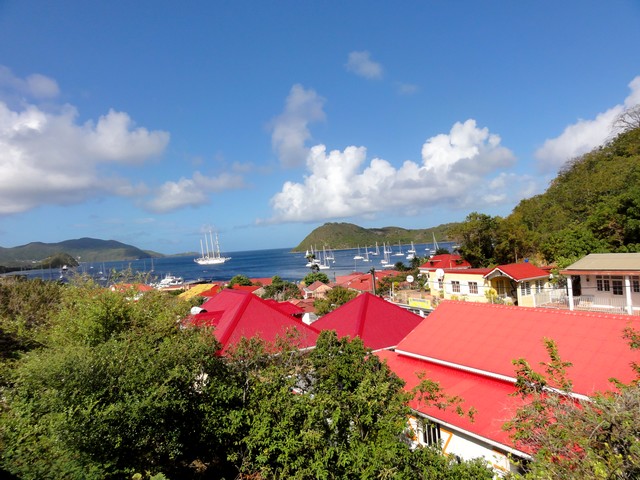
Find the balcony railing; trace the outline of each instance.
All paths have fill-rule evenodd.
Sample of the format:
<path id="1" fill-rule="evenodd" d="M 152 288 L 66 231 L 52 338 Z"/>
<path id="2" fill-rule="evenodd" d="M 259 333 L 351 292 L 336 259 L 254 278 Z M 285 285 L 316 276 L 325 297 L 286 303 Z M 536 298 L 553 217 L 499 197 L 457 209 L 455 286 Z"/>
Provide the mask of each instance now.
<path id="1" fill-rule="evenodd" d="M 612 297 L 591 295 L 573 296 L 574 310 L 622 314 L 628 314 L 626 302 L 624 297 Z M 569 297 L 564 288 L 542 292 L 534 295 L 535 302 L 535 306 L 540 307 L 569 309 Z M 632 311 L 634 315 L 640 315 L 640 305 L 634 305 Z"/>

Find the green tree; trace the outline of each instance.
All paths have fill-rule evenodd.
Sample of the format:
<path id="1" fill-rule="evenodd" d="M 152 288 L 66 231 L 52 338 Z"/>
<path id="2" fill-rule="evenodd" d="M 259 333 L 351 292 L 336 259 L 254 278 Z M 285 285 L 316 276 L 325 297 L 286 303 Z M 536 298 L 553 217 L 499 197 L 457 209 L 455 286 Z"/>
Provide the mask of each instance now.
<path id="1" fill-rule="evenodd" d="M 500 217 L 494 217 L 484 214 L 473 212 L 466 217 L 465 221 L 452 227 L 448 233 L 460 247 L 461 256 L 470 263 L 474 267 L 486 267 L 495 263 L 495 247 Z"/>
<path id="2" fill-rule="evenodd" d="M 220 348 L 211 332 L 201 330 L 179 330 L 175 318 L 185 315 L 184 305 L 177 298 L 154 292 L 136 302 L 127 300 L 127 295 L 87 286 L 67 288 L 60 308 L 41 349 L 35 350 L 16 363 L 9 375 L 9 387 L 3 393 L 5 410 L 0 420 L 1 467 L 21 478 L 123 478 L 138 472 L 164 473 L 175 478 L 193 477 L 196 466 L 205 466 L 213 462 L 224 469 L 228 426 L 224 415 L 233 408 L 234 396 L 223 361 L 214 353 Z"/>
<path id="3" fill-rule="evenodd" d="M 319 281 L 323 283 L 328 284 L 330 283 L 330 280 L 326 274 L 322 272 L 313 272 L 308 274 L 304 277 L 303 281 L 307 286 L 310 285 L 316 281 Z"/>
<path id="4" fill-rule="evenodd" d="M 400 478 L 411 479 L 432 478 L 451 479 L 492 478 L 491 472 L 478 462 L 469 463 L 452 461 L 433 449 L 412 449 L 402 440 L 409 410 L 405 404 L 411 395 L 403 390 L 403 382 L 397 377 L 357 339 L 337 338 L 335 332 L 321 332 L 316 348 L 306 355 L 295 353 L 257 356 L 263 361 L 257 363 L 255 354 L 241 356 L 243 362 L 232 362 L 244 370 L 242 377 L 248 386 L 245 446 L 241 470 L 247 477 L 280 479 L 343 478 Z M 264 353 L 274 351 L 253 343 L 252 350 Z M 247 369 L 247 364 L 258 368 Z"/>
<path id="5" fill-rule="evenodd" d="M 515 417 L 504 425 L 521 450 L 533 452 L 533 459 L 529 464 L 525 478 L 534 479 L 625 479 L 640 478 L 640 388 L 637 382 L 627 385 L 619 385 L 619 392 L 597 393 L 588 401 L 577 399 L 571 395 L 572 385 L 566 376 L 571 364 L 561 359 L 556 346 L 552 340 L 546 340 L 546 347 L 550 360 L 541 364 L 544 368 L 544 373 L 535 372 L 524 358 L 515 360 L 518 393 L 526 402 L 517 412 Z"/>
<path id="6" fill-rule="evenodd" d="M 251 281 L 247 276 L 238 274 L 233 277 L 232 277 L 228 284 L 229 288 L 235 285 L 244 286 L 248 286 L 253 285 Z"/>
<path id="7" fill-rule="evenodd" d="M 337 286 L 328 291 L 325 298 L 317 299 L 314 302 L 314 307 L 318 315 L 324 315 L 332 311 L 356 297 L 359 293 L 341 286 Z"/>
<path id="8" fill-rule="evenodd" d="M 261 298 L 271 298 L 280 301 L 285 301 L 294 298 L 301 298 L 302 296 L 300 289 L 295 283 L 283 280 L 280 276 L 273 276 L 271 284 L 264 287 L 264 293 Z"/>

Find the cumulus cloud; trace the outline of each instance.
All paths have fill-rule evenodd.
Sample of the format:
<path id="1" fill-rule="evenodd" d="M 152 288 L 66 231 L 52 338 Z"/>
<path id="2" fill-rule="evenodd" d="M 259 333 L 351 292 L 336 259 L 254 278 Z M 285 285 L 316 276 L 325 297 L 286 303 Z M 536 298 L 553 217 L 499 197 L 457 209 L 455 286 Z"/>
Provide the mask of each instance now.
<path id="1" fill-rule="evenodd" d="M 347 62 L 345 66 L 347 70 L 359 76 L 369 79 L 382 79 L 383 71 L 381 64 L 371 60 L 371 54 L 367 51 L 354 51 L 349 53 Z"/>
<path id="2" fill-rule="evenodd" d="M 190 206 L 201 206 L 209 203 L 209 194 L 226 190 L 243 188 L 245 186 L 242 176 L 226 173 L 216 176 L 210 177 L 203 175 L 199 172 L 195 172 L 192 178 L 182 178 L 176 182 L 172 181 L 165 182 L 154 194 L 154 198 L 145 204 L 146 208 L 157 213 L 165 213 Z"/>
<path id="3" fill-rule="evenodd" d="M 367 153 L 364 147 L 351 146 L 341 151 L 327 151 L 324 145 L 313 146 L 307 158 L 308 173 L 302 183 L 286 182 L 280 191 L 270 199 L 274 214 L 270 222 L 302 222 L 370 215 L 386 211 L 415 212 L 429 208 L 446 205 L 457 207 L 492 205 L 510 201 L 522 191 L 518 187 L 519 180 L 515 177 L 508 183 L 504 181 L 502 170 L 513 165 L 515 158 L 512 152 L 500 144 L 500 137 L 489 132 L 487 128 L 478 128 L 475 121 L 470 119 L 463 123 L 456 123 L 448 134 L 440 134 L 427 140 L 422 147 L 422 162 L 405 161 L 399 168 L 387 161 L 376 157 L 367 163 Z"/>
<path id="4" fill-rule="evenodd" d="M 623 105 L 616 105 L 604 112 L 600 113 L 593 119 L 580 119 L 575 123 L 566 127 L 562 134 L 555 138 L 546 140 L 542 146 L 535 153 L 535 158 L 539 160 L 541 170 L 550 171 L 556 170 L 569 160 L 584 154 L 601 145 L 611 136 L 614 122 L 625 109 L 640 104 L 640 75 L 629 82 L 630 93 L 625 100 Z"/>
<path id="5" fill-rule="evenodd" d="M 325 100 L 312 89 L 306 90 L 301 85 L 297 84 L 292 87 L 286 100 L 284 112 L 272 121 L 272 145 L 279 157 L 281 164 L 286 167 L 293 167 L 302 164 L 308 153 L 308 149 L 305 144 L 311 137 L 308 125 L 312 122 L 322 121 L 326 118 L 323 109 Z"/>
<path id="6" fill-rule="evenodd" d="M 78 114 L 74 107 L 66 105 L 53 113 L 42 109 L 34 104 L 27 104 L 20 108 L 12 108 L 0 100 L 0 214 L 12 214 L 27 211 L 42 205 L 77 203 L 102 193 L 121 195 L 135 194 L 141 190 L 141 186 L 132 186 L 127 180 L 120 178 L 108 168 L 115 164 L 133 164 L 161 154 L 169 141 L 169 133 L 161 131 L 151 131 L 134 125 L 129 116 L 123 112 L 110 111 L 95 124 L 90 121 L 80 125 L 77 120 Z M 45 96 L 55 94 L 54 82 L 37 75 L 33 75 L 18 83 L 18 87 L 30 89 L 31 94 Z M 7 71 L 3 72 L 6 89 Z"/>

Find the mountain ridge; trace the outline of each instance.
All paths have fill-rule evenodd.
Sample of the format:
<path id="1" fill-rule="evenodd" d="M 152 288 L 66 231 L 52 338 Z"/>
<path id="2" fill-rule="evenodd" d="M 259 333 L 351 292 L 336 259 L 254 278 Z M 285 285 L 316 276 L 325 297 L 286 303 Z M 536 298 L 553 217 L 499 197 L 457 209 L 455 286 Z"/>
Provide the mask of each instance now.
<path id="1" fill-rule="evenodd" d="M 134 246 L 114 240 L 104 240 L 87 237 L 77 238 L 54 243 L 34 242 L 10 248 L 0 247 L 0 265 L 7 266 L 23 266 L 27 267 L 41 262 L 54 255 L 64 253 L 69 255 L 83 262 L 92 262 L 128 260 L 133 260 L 141 258 L 159 258 L 165 256 L 156 252 L 142 250 Z"/>

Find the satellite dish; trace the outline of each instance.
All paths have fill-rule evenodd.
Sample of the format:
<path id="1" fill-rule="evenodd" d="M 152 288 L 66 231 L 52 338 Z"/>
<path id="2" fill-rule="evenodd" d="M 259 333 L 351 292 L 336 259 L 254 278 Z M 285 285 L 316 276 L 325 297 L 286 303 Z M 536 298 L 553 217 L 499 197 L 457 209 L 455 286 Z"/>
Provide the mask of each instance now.
<path id="1" fill-rule="evenodd" d="M 436 269 L 436 276 L 438 279 L 442 279 L 444 276 L 444 270 L 439 268 L 440 269 Z"/>
<path id="2" fill-rule="evenodd" d="M 406 281 L 410 283 L 412 283 L 414 281 L 414 277 L 412 275 L 408 275 L 406 278 Z"/>

